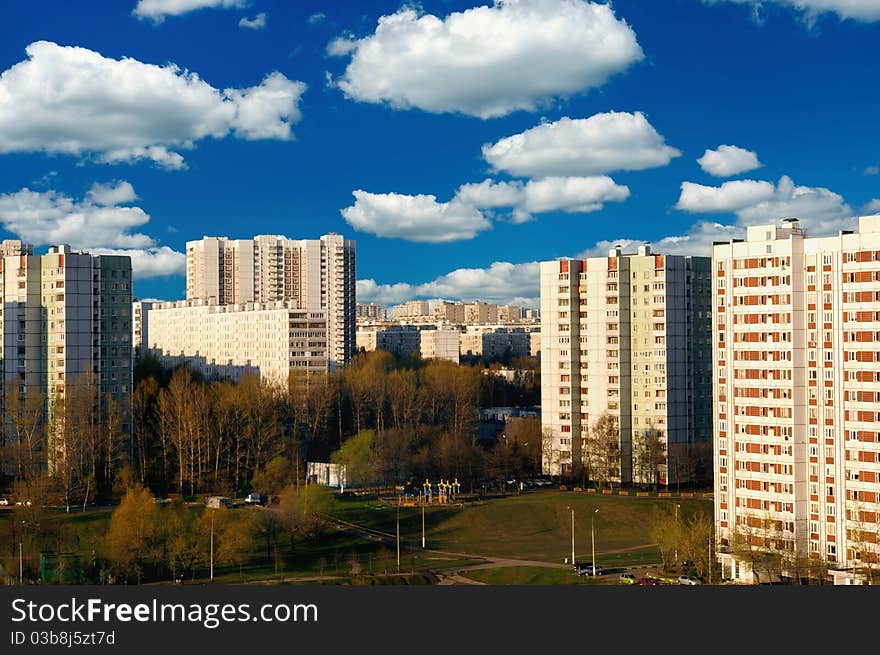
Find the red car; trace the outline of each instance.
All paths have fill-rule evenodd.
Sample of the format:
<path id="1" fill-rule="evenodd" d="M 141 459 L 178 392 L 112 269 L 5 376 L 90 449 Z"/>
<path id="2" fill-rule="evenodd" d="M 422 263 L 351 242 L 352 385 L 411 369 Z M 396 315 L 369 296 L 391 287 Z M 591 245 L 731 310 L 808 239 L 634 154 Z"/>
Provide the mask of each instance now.
<path id="1" fill-rule="evenodd" d="M 646 577 L 638 580 L 637 584 L 644 586 L 660 586 L 660 581 L 654 578 Z"/>

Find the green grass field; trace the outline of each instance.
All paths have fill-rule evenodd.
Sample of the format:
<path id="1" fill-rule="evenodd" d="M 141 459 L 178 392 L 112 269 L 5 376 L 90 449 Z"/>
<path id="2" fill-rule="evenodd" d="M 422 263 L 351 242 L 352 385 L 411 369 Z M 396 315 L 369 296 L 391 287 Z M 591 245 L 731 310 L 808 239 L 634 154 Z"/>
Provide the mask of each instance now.
<path id="1" fill-rule="evenodd" d="M 589 559 L 591 546 L 590 516 L 598 509 L 594 519 L 597 559 L 603 554 L 610 565 L 637 564 L 656 562 L 659 557 L 655 548 L 650 547 L 650 517 L 658 509 L 672 510 L 679 503 L 682 521 L 697 511 L 712 514 L 711 500 L 698 498 L 649 498 L 629 496 L 597 496 L 574 492 L 534 492 L 518 496 L 494 499 L 471 505 L 430 507 L 426 513 L 426 532 L 428 548 L 484 556 L 560 562 L 571 553 L 571 507 L 575 512 L 575 542 L 577 559 Z M 395 530 L 396 508 L 373 501 L 340 502 L 338 515 L 347 521 L 392 534 Z M 421 542 L 421 510 L 417 507 L 401 508 L 401 535 L 406 542 Z"/>
<path id="2" fill-rule="evenodd" d="M 578 576 L 574 571 L 539 567 L 503 567 L 505 568 L 481 569 L 461 572 L 461 576 L 490 585 L 502 586 L 513 585 L 603 585 L 618 584 L 618 575 L 598 576 L 600 577 Z"/>
<path id="3" fill-rule="evenodd" d="M 424 515 L 428 552 L 421 549 L 422 512 L 420 507 L 400 507 L 401 543 L 400 573 L 405 574 L 458 568 L 479 562 L 481 557 L 540 561 L 560 563 L 571 554 L 571 507 L 575 512 L 576 557 L 580 560 L 591 560 L 590 519 L 595 509 L 596 561 L 606 567 L 644 565 L 659 562 L 657 548 L 650 545 L 650 517 L 660 507 L 670 511 L 679 503 L 682 520 L 699 511 L 711 514 L 712 506 L 708 499 L 605 496 L 574 492 L 540 491 L 465 504 L 428 507 Z M 395 540 L 397 508 L 376 498 L 367 497 L 338 501 L 332 516 L 386 535 L 385 541 L 368 538 L 354 530 L 329 530 L 320 540 L 296 544 L 292 551 L 285 546 L 277 562 L 255 547 L 253 555 L 241 566 L 215 566 L 215 581 L 230 583 L 289 580 L 301 577 L 335 577 L 327 583 L 359 584 L 357 573 L 365 579 L 398 573 Z M 106 508 L 80 513 L 47 512 L 44 519 L 76 533 L 76 550 L 84 559 L 101 550 L 111 513 Z M 527 567 L 491 569 L 466 573 L 491 584 L 597 584 L 562 570 Z M 0 510 L 0 562 L 12 568 L 17 551 L 12 532 L 16 511 Z M 207 566 L 201 566 L 194 572 L 194 581 L 204 582 L 208 575 Z M 35 548 L 24 556 L 33 568 L 39 558 Z M 256 511 L 242 508 L 235 512 Z"/>

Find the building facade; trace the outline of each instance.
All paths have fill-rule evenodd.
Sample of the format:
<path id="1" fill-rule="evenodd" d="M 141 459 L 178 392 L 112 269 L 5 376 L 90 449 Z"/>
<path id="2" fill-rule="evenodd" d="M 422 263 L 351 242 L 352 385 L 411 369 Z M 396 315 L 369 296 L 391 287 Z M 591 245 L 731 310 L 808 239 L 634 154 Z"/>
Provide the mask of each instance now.
<path id="1" fill-rule="evenodd" d="M 568 473 L 577 465 L 594 466 L 593 428 L 603 414 L 613 418 L 616 454 L 608 476 L 611 481 L 668 484 L 687 480 L 691 474 L 689 463 L 697 445 L 711 443 L 711 258 L 653 254 L 648 246 L 641 246 L 637 254 L 622 254 L 620 249 L 611 250 L 607 257 L 541 263 L 541 302 L 542 426 L 546 436 L 543 467 L 546 473 Z"/>
<path id="2" fill-rule="evenodd" d="M 328 370 L 327 325 L 326 314 L 321 310 L 302 309 L 294 302 L 282 300 L 264 303 L 246 303 L 238 305 L 216 305 L 197 300 L 155 303 L 149 313 L 149 350 L 167 367 L 185 364 L 209 378 L 228 378 L 235 380 L 246 372 L 255 373 L 270 384 L 287 385 L 290 369 L 312 372 Z"/>
<path id="3" fill-rule="evenodd" d="M 131 259 L 126 256 L 94 255 L 64 245 L 51 247 L 46 255 L 33 255 L 33 246 L 4 242 L 0 267 L 2 306 L 0 314 L 0 359 L 4 392 L 16 384 L 20 393 L 39 393 L 45 400 L 45 416 L 50 416 L 56 401 L 66 397 L 73 386 L 95 384 L 102 406 L 110 396 L 123 414 L 122 431 L 129 430 L 129 402 L 132 384 L 131 337 Z M 49 453 L 53 451 L 50 434 Z"/>
<path id="4" fill-rule="evenodd" d="M 782 561 L 782 574 L 803 575 L 804 562 L 821 561 L 840 569 L 877 564 L 880 503 L 880 215 L 860 218 L 858 232 L 843 231 L 835 237 L 809 238 L 794 218 L 777 225 L 748 227 L 747 238 L 713 246 L 713 351 L 715 390 L 713 413 L 715 460 L 715 516 L 719 555 L 724 577 L 749 582 L 760 579 L 756 553 L 771 554 Z"/>
<path id="5" fill-rule="evenodd" d="M 356 319 L 366 319 L 378 321 L 384 321 L 387 317 L 387 310 L 382 306 L 374 303 L 366 304 L 357 303 L 356 308 Z"/>
<path id="6" fill-rule="evenodd" d="M 252 239 L 232 240 L 225 237 L 208 237 L 187 243 L 187 300 L 201 300 L 210 304 L 229 305 L 291 301 L 299 308 L 322 312 L 326 315 L 328 335 L 328 354 L 331 367 L 345 364 L 356 350 L 356 261 L 355 242 L 336 234 L 327 234 L 316 240 L 292 240 L 282 236 L 262 235 Z"/>
<path id="7" fill-rule="evenodd" d="M 423 359 L 442 359 L 459 363 L 459 344 L 461 333 L 457 330 L 437 328 L 439 329 L 428 329 L 420 331 L 420 354 Z"/>

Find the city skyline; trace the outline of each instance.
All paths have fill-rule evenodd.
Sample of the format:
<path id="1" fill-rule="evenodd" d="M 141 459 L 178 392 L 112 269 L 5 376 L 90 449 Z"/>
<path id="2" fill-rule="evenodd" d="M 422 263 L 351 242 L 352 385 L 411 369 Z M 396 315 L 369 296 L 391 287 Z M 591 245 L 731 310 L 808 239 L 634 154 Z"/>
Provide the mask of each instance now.
<path id="1" fill-rule="evenodd" d="M 420 14 L 393 2 L 360 2 L 356 8 L 255 0 L 249 3 L 201 2 L 206 8 L 178 14 L 179 2 L 131 2 L 70 7 L 49 2 L 9 8 L 0 55 L 0 219 L 4 235 L 45 247 L 65 242 L 93 253 L 131 251 L 137 297 L 184 298 L 185 243 L 207 235 L 246 238 L 259 233 L 309 239 L 333 231 L 359 243 L 358 300 L 390 306 L 413 298 L 474 300 L 537 306 L 539 261 L 602 254 L 617 242 L 631 251 L 642 239 L 671 254 L 709 255 L 712 240 L 744 236 L 746 226 L 797 216 L 812 237 L 855 227 L 855 216 L 880 212 L 875 141 L 880 134 L 869 110 L 878 93 L 870 58 L 862 55 L 877 36 L 879 13 L 872 2 L 700 2 L 648 3 L 620 0 L 610 6 L 572 0 L 510 1 L 484 7 L 474 2 L 424 2 Z M 477 54 L 487 41 L 468 37 L 468 29 L 501 35 L 511 48 L 472 67 L 443 49 L 443 33 L 457 35 L 456 48 Z M 428 66 L 399 54 L 401 44 L 420 45 L 433 55 Z M 541 23 L 561 49 L 548 57 L 548 46 L 522 27 Z M 509 74 L 526 62 L 538 84 Z M 421 66 L 431 81 L 406 73 Z M 561 151 L 559 143 L 575 143 L 574 153 Z M 455 83 L 430 82 L 444 75 Z"/>

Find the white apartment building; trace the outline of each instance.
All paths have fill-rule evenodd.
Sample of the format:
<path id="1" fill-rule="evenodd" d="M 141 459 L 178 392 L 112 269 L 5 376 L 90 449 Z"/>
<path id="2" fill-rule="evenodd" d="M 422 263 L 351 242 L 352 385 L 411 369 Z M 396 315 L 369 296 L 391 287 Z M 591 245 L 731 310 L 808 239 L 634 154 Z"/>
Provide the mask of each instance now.
<path id="1" fill-rule="evenodd" d="M 155 303 L 150 301 L 145 301 L 133 300 L 132 305 L 132 345 L 133 357 L 135 361 L 139 360 L 147 351 L 149 347 L 149 313 Z"/>
<path id="2" fill-rule="evenodd" d="M 45 396 L 47 416 L 58 398 L 63 398 L 70 386 L 84 383 L 91 375 L 98 382 L 101 402 L 110 395 L 124 413 L 122 430 L 128 430 L 128 408 L 132 382 L 131 341 L 131 259 L 126 256 L 93 255 L 80 251 L 73 251 L 69 245 L 52 246 L 46 255 L 34 255 L 30 245 L 7 241 L 3 243 L 0 264 L 0 364 L 4 391 L 9 384 L 17 384 L 21 393 L 37 392 Z"/>
<path id="3" fill-rule="evenodd" d="M 356 305 L 355 242 L 331 233 L 314 240 L 293 240 L 278 235 L 260 235 L 252 239 L 232 240 L 225 237 L 208 237 L 187 243 L 187 300 L 202 300 L 208 303 L 224 305 L 255 302 L 262 303 L 284 300 L 294 302 L 298 308 L 324 312 L 327 319 L 329 361 L 331 366 L 343 365 L 355 353 Z"/>
<path id="4" fill-rule="evenodd" d="M 858 232 L 844 231 L 836 236 L 809 239 L 794 218 L 781 225 L 749 226 L 746 239 L 716 244 L 713 250 L 713 353 L 715 388 L 713 413 L 715 460 L 715 516 L 719 555 L 724 577 L 752 583 L 760 576 L 752 564 L 754 551 L 771 552 L 782 559 L 793 576 L 803 560 L 823 560 L 840 569 L 878 562 L 878 519 L 880 506 L 880 217 L 861 217 Z"/>
<path id="5" fill-rule="evenodd" d="M 387 312 L 384 307 L 375 303 L 366 304 L 356 303 L 356 318 L 380 321 L 386 320 L 387 316 Z"/>
<path id="6" fill-rule="evenodd" d="M 542 426 L 546 436 L 543 467 L 546 474 L 569 473 L 581 460 L 596 421 L 606 413 L 616 418 L 619 459 L 612 479 L 624 483 L 634 482 L 668 484 L 686 480 L 686 463 L 697 443 L 708 444 L 711 437 L 711 285 L 710 258 L 653 254 L 648 246 L 640 246 L 638 254 L 622 254 L 619 248 L 611 250 L 608 257 L 542 262 L 540 269 L 541 306 Z M 644 461 L 648 434 L 656 435 L 663 447 L 663 461 L 656 467 Z"/>
<path id="7" fill-rule="evenodd" d="M 357 330 L 357 346 L 359 351 L 385 350 L 401 357 L 405 357 L 420 351 L 421 343 L 420 330 L 418 326 L 400 325 L 386 325 L 382 326 L 362 327 Z"/>
<path id="8" fill-rule="evenodd" d="M 431 318 L 430 306 L 427 301 L 412 300 L 400 305 L 394 306 L 391 311 L 391 319 L 398 321 L 402 319 L 423 319 L 427 320 Z"/>
<path id="9" fill-rule="evenodd" d="M 463 324 L 465 321 L 465 309 L 464 304 L 448 301 L 444 301 L 436 303 L 433 310 L 434 319 L 451 324 Z"/>
<path id="10" fill-rule="evenodd" d="M 495 360 L 506 357 L 529 356 L 531 348 L 531 333 L 523 328 L 515 328 L 495 326 L 468 326 L 461 335 L 460 342 L 460 355 L 480 357 L 487 360 Z"/>
<path id="11" fill-rule="evenodd" d="M 459 343 L 461 334 L 459 330 L 443 329 L 426 329 L 420 331 L 420 354 L 423 359 L 443 359 L 459 363 Z"/>
<path id="12" fill-rule="evenodd" d="M 253 372 L 271 384 L 287 385 L 290 369 L 325 372 L 328 368 L 326 313 L 319 310 L 301 309 L 296 302 L 279 300 L 274 302 L 227 305 L 209 304 L 199 300 L 155 303 L 149 313 L 149 349 L 166 366 L 185 364 L 209 378 L 229 378 L 235 380 L 246 372 Z"/>

